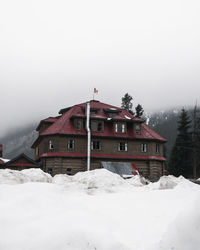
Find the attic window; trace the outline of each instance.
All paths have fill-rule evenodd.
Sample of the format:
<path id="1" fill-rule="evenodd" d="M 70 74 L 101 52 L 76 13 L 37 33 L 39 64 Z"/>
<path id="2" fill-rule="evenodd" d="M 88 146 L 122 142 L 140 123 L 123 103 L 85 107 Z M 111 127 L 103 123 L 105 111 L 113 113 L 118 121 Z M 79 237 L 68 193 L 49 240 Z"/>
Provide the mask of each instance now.
<path id="1" fill-rule="evenodd" d="M 82 120 L 80 119 L 76 119 L 75 122 L 75 126 L 76 130 L 81 130 L 83 126 Z"/>
<path id="2" fill-rule="evenodd" d="M 92 131 L 101 132 L 103 131 L 103 122 L 101 121 L 91 121 L 91 127 Z"/>
<path id="3" fill-rule="evenodd" d="M 135 130 L 136 135 L 137 134 L 141 134 L 141 126 L 138 122 L 137 124 L 135 124 L 134 128 Z"/>
<path id="4" fill-rule="evenodd" d="M 115 123 L 115 132 L 118 133 L 125 133 L 125 123 Z"/>
<path id="5" fill-rule="evenodd" d="M 108 113 L 109 118 L 112 118 L 116 116 L 118 114 L 116 113 Z"/>

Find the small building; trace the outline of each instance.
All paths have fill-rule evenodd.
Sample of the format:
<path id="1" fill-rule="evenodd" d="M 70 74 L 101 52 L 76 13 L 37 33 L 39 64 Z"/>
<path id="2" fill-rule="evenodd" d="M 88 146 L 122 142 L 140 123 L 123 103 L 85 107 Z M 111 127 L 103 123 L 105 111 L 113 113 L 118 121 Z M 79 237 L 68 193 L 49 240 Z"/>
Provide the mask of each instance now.
<path id="1" fill-rule="evenodd" d="M 5 169 L 20 170 L 32 168 L 39 168 L 39 164 L 23 153 L 14 158 L 10 160 L 9 160 L 2 158 L 3 154 L 3 147 L 0 143 L 0 169 Z"/>
<path id="2" fill-rule="evenodd" d="M 103 168 L 102 162 L 116 162 L 124 162 L 133 163 L 141 174 L 146 177 L 151 179 L 158 178 L 164 173 L 164 163 L 166 159 L 163 156 L 163 144 L 167 141 L 145 124 L 144 120 L 137 118 L 124 109 L 107 104 L 94 100 L 90 101 L 90 118 L 91 140 L 91 169 Z M 78 172 L 87 170 L 87 140 L 86 119 L 86 107 L 87 103 L 83 103 L 59 110 L 59 116 L 46 118 L 39 123 L 37 130 L 39 134 L 37 139 L 32 146 L 35 151 L 35 160 L 41 164 L 43 170 L 53 175 L 58 174 L 67 174 L 72 175 Z"/>
<path id="3" fill-rule="evenodd" d="M 26 155 L 22 153 L 22 154 L 19 155 L 13 159 L 12 159 L 9 161 L 3 164 L 3 168 L 8 168 L 14 170 L 19 170 L 19 171 L 21 170 L 33 168 L 39 168 L 39 164 L 37 163 Z"/>

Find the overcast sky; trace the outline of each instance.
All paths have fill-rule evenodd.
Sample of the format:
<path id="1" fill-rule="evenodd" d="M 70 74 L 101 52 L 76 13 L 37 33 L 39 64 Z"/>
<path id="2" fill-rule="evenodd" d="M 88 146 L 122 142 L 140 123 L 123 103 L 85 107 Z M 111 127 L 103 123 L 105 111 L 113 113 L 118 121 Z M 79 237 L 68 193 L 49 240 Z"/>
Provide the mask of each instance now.
<path id="1" fill-rule="evenodd" d="M 122 96 L 127 92 L 133 96 L 135 106 L 140 102 L 145 110 L 150 110 L 175 106 L 194 105 L 196 99 L 200 103 L 200 5 L 200 1 L 188 0 L 138 0 L 123 1 L 111 0 L 69 0 L 6 0 L 0 2 L 0 115 L 1 119 L 0 130 L 1 135 L 8 129 L 14 126 L 19 126 L 25 122 L 38 120 L 47 116 L 56 115 L 59 109 L 92 99 L 93 87 L 97 88 L 99 92 L 97 97 L 100 101 L 120 106 Z"/>

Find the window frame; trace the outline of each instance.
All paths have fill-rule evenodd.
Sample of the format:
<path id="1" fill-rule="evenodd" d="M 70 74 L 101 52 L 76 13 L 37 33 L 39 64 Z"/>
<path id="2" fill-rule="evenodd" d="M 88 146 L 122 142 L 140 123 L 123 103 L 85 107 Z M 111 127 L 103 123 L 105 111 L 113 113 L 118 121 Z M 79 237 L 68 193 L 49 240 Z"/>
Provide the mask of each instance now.
<path id="1" fill-rule="evenodd" d="M 148 149 L 148 147 L 147 143 L 142 143 L 141 146 L 141 152 L 146 153 L 147 153 Z"/>
<path id="2" fill-rule="evenodd" d="M 160 153 L 160 144 L 156 143 L 156 153 Z"/>
<path id="3" fill-rule="evenodd" d="M 54 149 L 54 145 L 53 140 L 49 140 L 49 147 L 50 151 L 52 149 Z"/>
<path id="4" fill-rule="evenodd" d="M 120 134 L 124 133 L 122 134 L 126 133 L 126 123 L 124 122 L 115 122 L 114 127 L 115 133 L 122 133 Z M 119 129 L 119 125 L 121 125 L 121 128 L 119 132 Z"/>
<path id="5" fill-rule="evenodd" d="M 75 147 L 75 143 L 74 139 L 68 139 L 67 146 L 68 149 L 73 150 Z M 69 146 L 72 145 L 72 147 Z M 71 144 L 71 142 L 72 142 L 72 143 Z"/>
<path id="6" fill-rule="evenodd" d="M 101 141 L 99 141 L 93 140 L 95 141 L 91 141 L 91 149 L 92 151 L 95 150 L 99 151 L 103 149 L 102 148 Z M 98 144 L 98 148 L 97 146 Z"/>
<path id="7" fill-rule="evenodd" d="M 74 123 L 75 129 L 79 131 L 83 129 L 83 120 L 81 119 L 75 119 Z M 80 128 L 79 126 L 80 124 Z M 78 124 L 79 124 L 79 125 L 78 126 Z"/>
<path id="8" fill-rule="evenodd" d="M 95 132 L 103 132 L 104 130 L 104 122 L 102 121 L 92 120 L 90 126 L 91 124 L 91 130 Z M 98 130 L 98 127 L 100 123 L 101 125 L 101 130 Z M 96 124 L 96 128 L 93 127 L 94 124 Z"/>
<path id="9" fill-rule="evenodd" d="M 134 130 L 136 134 L 141 134 L 141 124 L 140 123 L 136 123 L 135 125 L 134 123 Z M 139 128 L 140 129 L 137 129 L 137 125 Z"/>
<path id="10" fill-rule="evenodd" d="M 118 151 L 121 152 L 121 151 L 126 152 L 128 151 L 128 142 L 119 142 L 118 145 Z"/>

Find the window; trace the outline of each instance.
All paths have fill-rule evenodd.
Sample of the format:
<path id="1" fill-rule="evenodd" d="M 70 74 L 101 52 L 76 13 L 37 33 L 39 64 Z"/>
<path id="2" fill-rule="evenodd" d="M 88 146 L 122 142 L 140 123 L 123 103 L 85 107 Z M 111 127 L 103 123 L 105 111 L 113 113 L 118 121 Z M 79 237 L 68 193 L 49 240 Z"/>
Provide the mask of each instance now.
<path id="1" fill-rule="evenodd" d="M 47 174 L 48 172 L 51 176 L 53 173 L 53 172 L 52 168 L 48 168 L 47 170 Z"/>
<path id="2" fill-rule="evenodd" d="M 72 139 L 68 140 L 68 149 L 74 149 L 74 141 L 75 140 Z"/>
<path id="3" fill-rule="evenodd" d="M 125 124 L 123 123 L 115 123 L 115 132 L 118 133 L 125 133 Z"/>
<path id="4" fill-rule="evenodd" d="M 49 149 L 53 149 L 54 148 L 53 141 L 51 139 L 49 142 Z"/>
<path id="5" fill-rule="evenodd" d="M 127 151 L 128 149 L 128 143 L 126 142 L 121 142 L 119 143 L 118 144 L 118 151 Z"/>
<path id="6" fill-rule="evenodd" d="M 82 128 L 82 120 L 78 119 L 76 120 L 75 121 L 75 127 L 77 130 L 81 130 Z"/>
<path id="7" fill-rule="evenodd" d="M 91 150 L 101 150 L 101 145 L 100 141 L 92 141 L 91 144 Z"/>
<path id="8" fill-rule="evenodd" d="M 160 149 L 159 144 L 156 144 L 156 153 L 159 153 Z"/>
<path id="9" fill-rule="evenodd" d="M 99 132 L 103 131 L 103 122 L 101 121 L 91 121 L 91 127 L 92 131 L 96 131 Z"/>
<path id="10" fill-rule="evenodd" d="M 71 170 L 72 172 L 72 168 L 67 168 L 66 173 L 68 175 L 72 175 Z"/>
<path id="11" fill-rule="evenodd" d="M 134 126 L 136 134 L 140 134 L 141 132 L 141 125 L 139 124 L 135 124 L 135 126 Z"/>
<path id="12" fill-rule="evenodd" d="M 147 152 L 147 144 L 141 144 L 141 152 Z"/>

